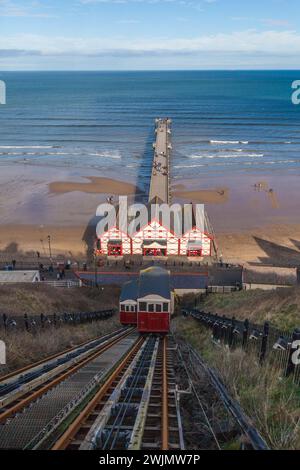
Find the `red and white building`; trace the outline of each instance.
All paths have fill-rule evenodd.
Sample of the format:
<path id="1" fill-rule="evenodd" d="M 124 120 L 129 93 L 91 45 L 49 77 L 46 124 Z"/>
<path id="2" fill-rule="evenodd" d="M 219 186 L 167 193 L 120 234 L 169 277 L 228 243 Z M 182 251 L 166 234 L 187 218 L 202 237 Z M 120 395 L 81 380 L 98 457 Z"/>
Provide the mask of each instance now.
<path id="1" fill-rule="evenodd" d="M 125 233 L 120 230 L 116 227 L 114 227 L 104 233 L 97 243 L 96 254 L 101 255 L 113 256 L 118 257 L 132 254 L 131 242 L 131 238 Z"/>
<path id="2" fill-rule="evenodd" d="M 159 208 L 160 204 L 169 204 L 170 200 L 169 181 L 169 167 L 171 123 L 170 119 L 156 119 L 156 141 L 154 147 L 154 156 L 149 196 L 148 213 L 151 213 L 146 223 L 130 236 L 119 229 L 118 223 L 112 228 L 107 230 L 96 242 L 96 254 L 101 255 L 114 256 L 118 257 L 126 255 L 138 255 L 154 257 L 182 256 L 187 257 L 203 257 L 212 255 L 213 239 L 212 229 L 210 229 L 207 216 L 204 217 L 204 227 L 197 226 L 194 207 L 191 212 L 191 222 L 188 230 L 173 230 L 174 224 L 170 223 L 168 228 L 161 220 Z M 156 207 L 154 211 L 149 210 L 153 208 L 153 204 Z M 183 219 L 182 223 L 184 227 Z"/>
<path id="3" fill-rule="evenodd" d="M 206 231 L 201 230 L 194 221 L 192 228 L 179 237 L 172 229 L 165 227 L 158 217 L 153 217 L 149 222 L 134 233 L 131 238 L 128 234 L 123 232 L 117 227 L 112 228 L 104 233 L 97 243 L 96 254 L 101 255 L 121 257 L 125 255 L 138 255 L 154 257 L 182 256 L 191 258 L 196 257 L 212 256 L 213 236 Z"/>

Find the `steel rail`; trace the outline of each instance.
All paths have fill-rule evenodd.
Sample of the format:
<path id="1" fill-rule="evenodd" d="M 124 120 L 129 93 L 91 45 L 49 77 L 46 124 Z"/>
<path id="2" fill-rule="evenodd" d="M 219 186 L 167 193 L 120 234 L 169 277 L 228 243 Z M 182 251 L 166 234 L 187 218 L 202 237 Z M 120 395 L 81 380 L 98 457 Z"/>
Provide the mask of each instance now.
<path id="1" fill-rule="evenodd" d="M 0 384 L 12 378 L 20 375 L 25 372 L 34 369 L 39 366 L 62 356 L 94 342 L 100 339 L 107 339 L 114 334 L 120 333 L 120 332 L 125 329 L 121 328 L 120 330 L 117 330 L 102 337 L 95 338 L 91 340 L 84 341 L 73 347 L 71 347 L 59 352 L 48 356 L 36 362 L 27 365 L 21 368 L 11 372 L 3 376 L 0 376 Z"/>
<path id="2" fill-rule="evenodd" d="M 132 331 L 132 329 L 126 330 L 123 334 L 119 334 L 116 338 L 115 336 L 108 340 L 108 342 L 102 345 L 98 345 L 96 352 L 92 353 L 78 363 L 72 366 L 66 371 L 51 380 L 40 388 L 36 390 L 34 389 L 33 391 L 29 390 L 30 395 L 18 401 L 9 408 L 0 414 L 0 423 L 4 421 L 12 415 L 16 413 L 27 406 L 33 401 L 43 395 L 55 386 L 67 378 L 78 370 L 85 365 L 110 348 L 122 339 L 129 335 Z"/>
<path id="3" fill-rule="evenodd" d="M 97 438 L 107 425 L 108 421 L 109 421 L 116 406 L 118 406 L 120 402 L 123 399 L 122 394 L 128 382 L 134 373 L 141 357 L 144 352 L 145 347 L 148 342 L 144 342 L 129 364 L 110 394 L 91 427 L 79 448 L 79 450 L 90 450 L 94 449 L 97 445 Z"/>
<path id="4" fill-rule="evenodd" d="M 162 450 L 169 450 L 169 431 L 168 408 L 168 387 L 167 364 L 167 339 L 168 338 L 164 337 L 163 342 L 163 372 L 162 370 L 163 375 L 162 380 Z"/>
<path id="5" fill-rule="evenodd" d="M 147 428 L 146 422 L 149 410 L 150 398 L 153 382 L 155 368 L 159 378 L 159 389 L 157 377 L 155 384 L 155 396 L 160 396 L 158 407 L 161 411 L 158 415 L 158 426 L 155 432 L 159 439 L 159 447 L 163 450 L 173 449 L 175 444 L 170 444 L 170 428 L 174 433 L 170 420 L 178 418 L 178 413 L 170 419 L 169 388 L 169 371 L 167 339 L 148 338 L 146 344 L 144 338 L 140 338 L 133 348 L 129 351 L 116 368 L 109 371 L 106 380 L 83 410 L 79 412 L 70 425 L 66 423 L 68 427 L 57 439 L 50 450 L 76 449 L 81 450 L 94 449 L 109 450 L 119 448 L 120 444 L 124 438 L 123 433 L 126 428 L 129 433 L 127 447 L 136 449 L 143 448 L 143 438 L 146 428 L 148 434 L 154 431 L 153 425 Z M 145 386 L 140 399 L 137 402 L 134 393 L 144 380 Z M 135 404 L 137 412 L 127 421 L 131 404 Z M 180 448 L 184 448 L 180 440 Z M 158 348 L 161 352 L 158 357 Z M 131 423 L 131 419 L 135 420 Z"/>
<path id="6" fill-rule="evenodd" d="M 159 339 L 156 339 L 151 361 L 149 367 L 149 369 L 143 392 L 136 419 L 131 435 L 128 447 L 128 450 L 137 450 L 141 449 L 142 443 L 142 438 L 144 433 L 148 410 L 149 406 L 151 389 L 152 388 L 155 366 L 157 358 L 158 352 L 159 343 Z"/>
<path id="7" fill-rule="evenodd" d="M 63 433 L 52 447 L 51 450 L 65 450 L 69 446 L 76 435 L 85 424 L 85 423 L 93 413 L 95 409 L 101 402 L 120 374 L 122 374 L 131 362 L 132 359 L 139 350 L 144 342 L 144 338 L 139 338 L 139 339 L 132 349 L 129 351 L 116 368 L 115 368 L 95 395 L 89 402 L 87 405 L 74 420 L 65 432 Z"/>
<path id="8" fill-rule="evenodd" d="M 148 359 L 147 354 L 152 346 L 152 357 L 154 352 L 155 343 L 151 344 L 151 339 L 153 338 L 148 338 L 147 343 L 144 350 L 132 379 L 132 382 L 124 398 L 124 401 L 117 414 L 114 421 L 109 434 L 101 449 L 101 450 L 105 450 L 111 441 L 111 437 L 113 437 L 112 441 L 110 445 L 109 450 L 113 450 L 120 433 L 121 428 L 123 424 L 127 409 L 132 400 L 133 395 L 136 385 L 137 385 L 146 362 Z"/>

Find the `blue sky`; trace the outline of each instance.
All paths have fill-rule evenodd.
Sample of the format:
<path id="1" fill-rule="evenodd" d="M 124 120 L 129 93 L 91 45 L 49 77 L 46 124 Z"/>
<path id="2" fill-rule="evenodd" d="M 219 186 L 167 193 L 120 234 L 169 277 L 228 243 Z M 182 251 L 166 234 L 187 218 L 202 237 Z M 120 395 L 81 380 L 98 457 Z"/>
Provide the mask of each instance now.
<path id="1" fill-rule="evenodd" d="M 133 70 L 162 69 L 253 69 L 300 68 L 300 0 L 106 0 L 0 0 L 0 70 Z"/>

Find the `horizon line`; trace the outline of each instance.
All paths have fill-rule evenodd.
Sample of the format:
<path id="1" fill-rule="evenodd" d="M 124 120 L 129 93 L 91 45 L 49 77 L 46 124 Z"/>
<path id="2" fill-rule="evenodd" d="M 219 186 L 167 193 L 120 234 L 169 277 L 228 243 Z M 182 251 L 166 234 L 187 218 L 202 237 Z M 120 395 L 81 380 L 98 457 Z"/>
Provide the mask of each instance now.
<path id="1" fill-rule="evenodd" d="M 0 71 L 0 75 L 2 73 L 19 72 L 25 73 L 23 72 L 46 72 L 68 72 L 72 73 L 77 72 L 137 72 L 236 72 L 251 71 L 256 72 L 263 71 L 261 72 L 283 71 L 296 72 L 300 71 L 300 67 L 298 68 L 230 68 L 196 69 L 182 69 L 184 68 L 176 69 L 73 69 L 51 69 L 47 70 L 41 69 L 35 69 L 27 70 L 29 69 L 3 70 Z"/>

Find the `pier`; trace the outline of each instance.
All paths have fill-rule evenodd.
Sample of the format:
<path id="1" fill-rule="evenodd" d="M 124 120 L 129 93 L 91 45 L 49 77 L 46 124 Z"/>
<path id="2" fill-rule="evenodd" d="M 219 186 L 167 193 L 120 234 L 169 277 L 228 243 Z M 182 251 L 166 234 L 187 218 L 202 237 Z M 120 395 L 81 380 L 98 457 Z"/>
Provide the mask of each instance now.
<path id="1" fill-rule="evenodd" d="M 171 137 L 171 119 L 156 119 L 156 126 L 155 130 L 156 136 L 156 140 L 153 145 L 154 149 L 154 154 L 152 171 L 149 194 L 149 203 L 156 199 L 161 203 L 169 204 L 171 202 L 169 184 L 170 175 L 169 173 L 170 165 Z"/>

